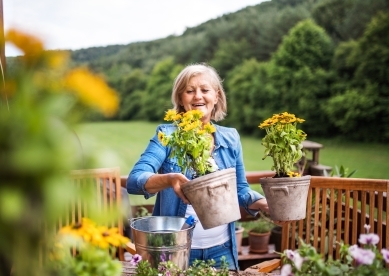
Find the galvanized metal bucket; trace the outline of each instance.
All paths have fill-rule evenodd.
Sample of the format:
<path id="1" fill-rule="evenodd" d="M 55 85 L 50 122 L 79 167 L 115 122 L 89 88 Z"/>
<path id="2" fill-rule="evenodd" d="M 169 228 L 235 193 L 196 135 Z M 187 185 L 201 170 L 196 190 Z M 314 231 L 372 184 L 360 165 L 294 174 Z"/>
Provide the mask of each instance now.
<path id="1" fill-rule="evenodd" d="M 150 216 L 144 217 L 130 219 L 130 225 L 132 233 L 133 242 L 135 245 L 137 254 L 141 255 L 143 260 L 148 260 L 152 267 L 157 268 L 159 263 L 165 261 L 171 261 L 177 265 L 180 269 L 184 270 L 188 268 L 189 264 L 190 251 L 193 232 L 195 225 L 188 227 L 187 229 L 181 230 L 181 228 L 185 222 L 185 218 L 181 217 L 167 216 Z"/>

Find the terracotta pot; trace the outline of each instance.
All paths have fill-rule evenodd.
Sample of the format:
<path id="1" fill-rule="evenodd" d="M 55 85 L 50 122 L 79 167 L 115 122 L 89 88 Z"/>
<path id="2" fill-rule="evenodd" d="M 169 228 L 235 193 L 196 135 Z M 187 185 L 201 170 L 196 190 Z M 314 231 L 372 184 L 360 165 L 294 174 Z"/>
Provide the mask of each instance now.
<path id="1" fill-rule="evenodd" d="M 256 233 L 254 232 L 250 231 L 248 232 L 249 246 L 249 251 L 255 253 L 266 253 L 268 252 L 268 248 L 270 236 L 271 232 L 263 233 Z"/>
<path id="2" fill-rule="evenodd" d="M 192 205 L 204 229 L 208 229 L 235 221 L 239 220 L 241 217 L 237 193 L 236 174 L 235 168 L 230 168 L 211 173 L 194 179 L 186 183 L 182 186 L 182 190 Z"/>
<path id="3" fill-rule="evenodd" d="M 294 221 L 304 219 L 306 216 L 306 205 L 307 199 L 311 176 L 309 175 L 299 177 L 266 178 L 261 178 L 259 181 L 265 194 L 269 208 L 269 213 L 272 220 L 277 221 Z"/>
<path id="4" fill-rule="evenodd" d="M 240 228 L 235 229 L 236 241 L 237 247 L 237 251 L 239 255 L 242 251 L 242 243 L 244 228 L 242 227 L 238 227 Z"/>

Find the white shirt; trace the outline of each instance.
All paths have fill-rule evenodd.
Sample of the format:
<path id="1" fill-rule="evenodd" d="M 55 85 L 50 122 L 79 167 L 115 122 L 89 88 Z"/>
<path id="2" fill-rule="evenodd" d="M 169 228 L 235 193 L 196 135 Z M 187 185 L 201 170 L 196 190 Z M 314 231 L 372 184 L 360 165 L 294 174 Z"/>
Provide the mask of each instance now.
<path id="1" fill-rule="evenodd" d="M 229 240 L 230 238 L 228 230 L 228 224 L 226 224 L 209 229 L 205 230 L 197 216 L 195 211 L 192 205 L 188 205 L 186 212 L 185 217 L 189 217 L 191 215 L 197 219 L 197 222 L 193 233 L 191 249 L 204 249 L 212 247 L 218 245 L 222 244 Z"/>

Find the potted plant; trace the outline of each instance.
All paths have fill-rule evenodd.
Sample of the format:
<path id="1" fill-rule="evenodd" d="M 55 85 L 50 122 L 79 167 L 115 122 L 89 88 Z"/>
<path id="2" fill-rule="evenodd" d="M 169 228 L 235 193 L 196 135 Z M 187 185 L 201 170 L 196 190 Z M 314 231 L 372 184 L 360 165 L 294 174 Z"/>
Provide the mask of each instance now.
<path id="1" fill-rule="evenodd" d="M 166 135 L 162 132 L 159 132 L 158 137 L 161 142 L 164 146 L 170 146 L 172 149 L 170 157 L 176 157 L 179 165 L 184 175 L 189 169 L 194 178 L 216 171 L 218 168 L 211 157 L 212 135 L 216 130 L 214 126 L 209 123 L 203 126 L 201 120 L 203 113 L 198 110 L 191 110 L 185 113 L 178 113 L 173 109 L 169 109 L 166 113 L 164 120 L 173 122 L 173 124 L 178 128 L 170 135 Z"/>
<path id="2" fill-rule="evenodd" d="M 249 230 L 248 232 L 249 248 L 250 252 L 257 253 L 267 253 L 268 251 L 269 239 L 270 239 L 271 231 L 274 226 L 274 225 L 269 219 L 262 217 L 257 221 L 257 222 L 254 227 Z"/>
<path id="3" fill-rule="evenodd" d="M 273 165 L 271 169 L 275 171 L 275 176 L 272 178 L 261 178 L 259 181 L 265 194 L 269 207 L 270 217 L 276 221 L 292 221 L 306 218 L 306 202 L 311 175 L 302 176 L 300 173 L 294 171 L 294 166 L 303 157 L 303 147 L 302 143 L 306 138 L 306 133 L 297 128 L 297 124 L 305 121 L 295 116 L 296 115 L 285 112 L 279 114 L 275 114 L 258 126 L 266 131 L 266 135 L 262 140 L 262 144 L 265 148 L 265 155 L 263 159 L 269 156 L 273 159 Z"/>
<path id="4" fill-rule="evenodd" d="M 170 158 L 177 158 L 177 163 L 183 173 L 189 172 L 193 176 L 193 180 L 186 183 L 182 186 L 182 190 L 192 205 L 204 229 L 208 229 L 237 220 L 241 218 L 237 193 L 235 168 L 230 168 L 223 170 L 219 170 L 215 162 L 211 156 L 212 148 L 212 133 L 216 131 L 215 127 L 210 123 L 203 125 L 201 121 L 203 114 L 200 110 L 191 110 L 184 113 L 177 113 L 175 109 L 171 109 L 166 112 L 164 120 L 171 121 L 176 128 L 174 132 L 168 135 L 162 132 L 158 134 L 159 141 L 165 146 L 171 146 Z"/>

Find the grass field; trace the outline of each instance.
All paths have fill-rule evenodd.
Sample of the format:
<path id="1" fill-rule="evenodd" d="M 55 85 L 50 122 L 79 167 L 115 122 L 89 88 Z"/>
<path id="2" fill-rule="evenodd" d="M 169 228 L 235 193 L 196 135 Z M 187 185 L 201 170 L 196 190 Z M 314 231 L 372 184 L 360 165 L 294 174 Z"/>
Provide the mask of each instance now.
<path id="1" fill-rule="evenodd" d="M 135 122 L 106 122 L 86 123 L 79 126 L 76 130 L 81 142 L 84 151 L 100 151 L 102 157 L 98 161 L 98 166 L 105 167 L 120 167 L 122 175 L 127 175 L 144 150 L 152 136 L 154 135 L 157 124 L 148 122 Z M 320 152 L 320 163 L 326 165 L 334 167 L 342 165 L 351 170 L 358 170 L 352 177 L 366 178 L 389 179 L 389 145 L 383 144 L 353 143 L 336 140 L 319 139 L 309 139 L 324 145 Z M 264 170 L 270 170 L 272 161 L 269 157 L 262 161 L 264 149 L 259 138 L 246 137 L 242 136 L 241 138 L 244 155 L 245 166 L 247 171 Z M 135 196 L 131 196 L 131 202 L 138 204 L 139 201 L 143 201 L 143 197 Z"/>

